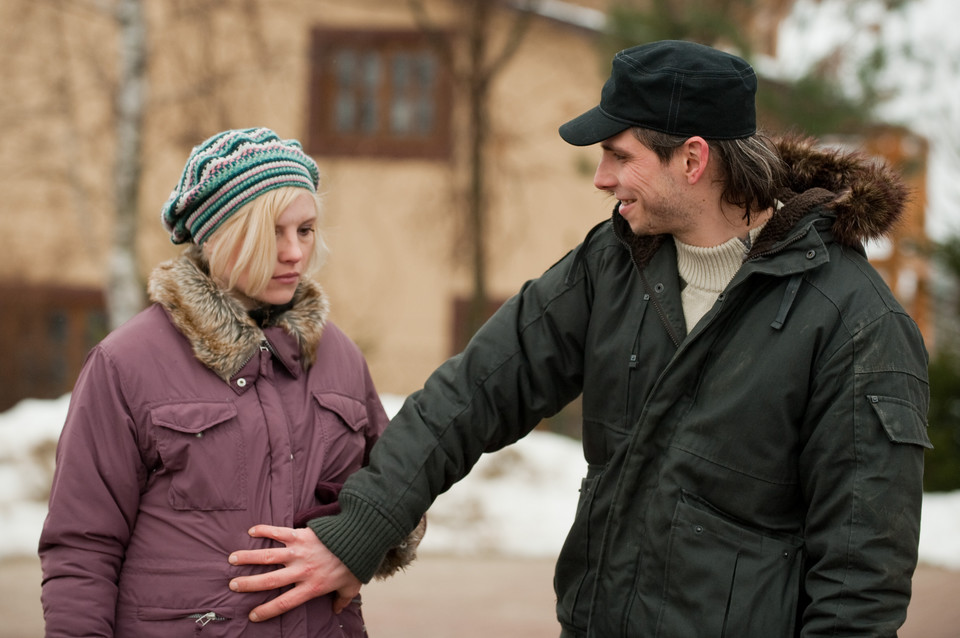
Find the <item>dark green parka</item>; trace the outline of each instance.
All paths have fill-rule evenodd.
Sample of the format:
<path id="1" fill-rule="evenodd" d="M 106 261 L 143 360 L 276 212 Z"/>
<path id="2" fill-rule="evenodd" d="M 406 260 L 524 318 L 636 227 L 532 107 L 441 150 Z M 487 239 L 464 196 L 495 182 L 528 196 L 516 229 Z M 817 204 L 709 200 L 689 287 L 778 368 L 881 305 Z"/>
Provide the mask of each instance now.
<path id="1" fill-rule="evenodd" d="M 817 150 L 809 142 L 793 140 L 779 144 L 793 176 L 783 204 L 764 228 L 739 272 L 689 335 L 685 329 L 674 245 L 670 236 L 636 237 L 617 213 L 538 279 L 527 283 L 478 333 L 464 352 L 442 365 L 406 403 L 373 451 L 369 468 L 351 476 L 340 496 L 343 514 L 309 523 L 321 539 L 362 580 L 369 580 L 384 551 L 410 532 L 434 498 L 467 473 L 480 455 L 512 443 L 582 393 L 584 451 L 588 464 L 575 521 L 557 563 L 555 585 L 563 636 L 695 638 L 699 637 L 894 636 L 905 617 L 917 557 L 928 396 L 926 352 L 916 326 L 866 260 L 860 242 L 882 236 L 900 216 L 906 192 L 894 175 L 858 156 Z"/>

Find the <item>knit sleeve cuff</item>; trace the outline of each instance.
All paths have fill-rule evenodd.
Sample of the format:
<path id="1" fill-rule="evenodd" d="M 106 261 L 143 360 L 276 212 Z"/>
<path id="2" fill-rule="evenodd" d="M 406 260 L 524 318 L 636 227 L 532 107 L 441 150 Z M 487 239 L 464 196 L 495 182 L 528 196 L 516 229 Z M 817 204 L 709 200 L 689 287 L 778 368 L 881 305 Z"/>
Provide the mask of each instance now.
<path id="1" fill-rule="evenodd" d="M 307 526 L 313 530 L 324 545 L 345 564 L 358 579 L 367 584 L 371 580 L 388 550 L 403 541 L 406 535 L 397 526 L 370 503 L 344 490 L 339 497 L 342 512 L 337 515 L 308 520 Z"/>

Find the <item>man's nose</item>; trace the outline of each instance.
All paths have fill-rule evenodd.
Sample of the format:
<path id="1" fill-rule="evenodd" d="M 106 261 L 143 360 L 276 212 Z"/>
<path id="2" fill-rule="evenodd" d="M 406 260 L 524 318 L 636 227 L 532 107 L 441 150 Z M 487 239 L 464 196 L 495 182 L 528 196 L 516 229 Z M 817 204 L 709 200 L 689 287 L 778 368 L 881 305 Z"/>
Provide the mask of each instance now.
<path id="1" fill-rule="evenodd" d="M 603 159 L 601 159 L 597 167 L 594 178 L 594 187 L 600 190 L 612 190 L 617 184 L 614 174 L 609 169 L 608 163 Z"/>

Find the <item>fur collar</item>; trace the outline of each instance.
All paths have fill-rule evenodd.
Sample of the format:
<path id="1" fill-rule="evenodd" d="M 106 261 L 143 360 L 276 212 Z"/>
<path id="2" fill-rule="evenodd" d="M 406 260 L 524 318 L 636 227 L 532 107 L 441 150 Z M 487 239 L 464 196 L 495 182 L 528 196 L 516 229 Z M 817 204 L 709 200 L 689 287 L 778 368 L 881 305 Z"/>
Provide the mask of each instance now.
<path id="1" fill-rule="evenodd" d="M 174 325 L 189 341 L 198 360 L 228 382 L 256 352 L 265 337 L 263 330 L 248 314 L 245 308 L 228 292 L 219 287 L 210 277 L 196 247 L 190 245 L 180 258 L 162 263 L 154 269 L 147 284 L 150 301 L 160 304 L 166 309 Z M 329 312 L 328 300 L 321 287 L 313 281 L 305 279 L 298 286 L 290 308 L 271 317 L 265 327 L 277 326 L 296 339 L 304 369 L 308 369 L 315 361 L 315 355 Z"/>
<path id="2" fill-rule="evenodd" d="M 810 138 L 786 137 L 775 141 L 775 146 L 788 167 L 787 185 L 777 196 L 785 205 L 768 221 L 753 247 L 750 254 L 762 253 L 785 238 L 796 225 L 816 207 L 822 206 L 831 218 L 832 235 L 837 243 L 862 250 L 864 241 L 885 237 L 902 218 L 908 191 L 901 177 L 887 165 L 862 153 L 823 148 Z M 664 241 L 666 236 L 635 236 L 615 208 L 613 220 L 618 233 L 631 247 L 639 265 L 645 265 Z"/>

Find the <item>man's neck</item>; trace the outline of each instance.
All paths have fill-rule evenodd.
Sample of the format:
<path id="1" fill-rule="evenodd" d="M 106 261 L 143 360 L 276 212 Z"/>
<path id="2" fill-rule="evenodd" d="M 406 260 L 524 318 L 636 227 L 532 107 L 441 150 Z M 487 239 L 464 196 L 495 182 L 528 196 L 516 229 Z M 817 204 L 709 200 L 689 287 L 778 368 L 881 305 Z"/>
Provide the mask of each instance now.
<path id="1" fill-rule="evenodd" d="M 712 247 L 721 245 L 735 237 L 742 239 L 748 238 L 750 231 L 765 224 L 773 214 L 773 208 L 750 214 L 749 224 L 745 218 L 745 211 L 739 208 L 723 207 L 713 215 L 704 215 L 704 223 L 682 235 L 674 235 L 677 240 L 690 246 L 701 247 Z"/>

